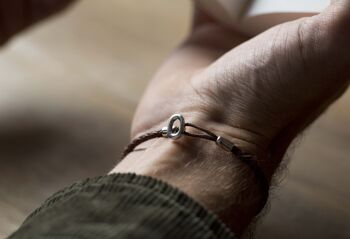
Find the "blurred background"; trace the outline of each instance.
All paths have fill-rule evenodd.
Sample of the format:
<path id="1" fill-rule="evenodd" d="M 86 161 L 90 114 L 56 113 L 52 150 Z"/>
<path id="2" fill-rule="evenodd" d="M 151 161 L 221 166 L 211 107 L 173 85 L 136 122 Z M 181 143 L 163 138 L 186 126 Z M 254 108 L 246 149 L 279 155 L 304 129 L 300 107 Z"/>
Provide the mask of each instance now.
<path id="1" fill-rule="evenodd" d="M 136 1 L 121 0 L 105 1 L 85 0 L 79 2 L 61 14 L 39 24 L 18 36 L 1 49 L 0 57 L 0 238 L 5 237 L 15 230 L 29 213 L 54 192 L 80 179 L 105 174 L 115 165 L 123 148 L 128 142 L 130 124 L 133 112 L 149 79 L 164 58 L 187 34 L 191 17 L 191 1 L 185 0 L 168 1 L 160 0 Z M 299 139 L 289 158 L 289 165 L 281 177 L 280 187 L 274 188 L 269 209 L 258 225 L 256 239 L 279 238 L 350 238 L 350 92 L 348 92 Z"/>

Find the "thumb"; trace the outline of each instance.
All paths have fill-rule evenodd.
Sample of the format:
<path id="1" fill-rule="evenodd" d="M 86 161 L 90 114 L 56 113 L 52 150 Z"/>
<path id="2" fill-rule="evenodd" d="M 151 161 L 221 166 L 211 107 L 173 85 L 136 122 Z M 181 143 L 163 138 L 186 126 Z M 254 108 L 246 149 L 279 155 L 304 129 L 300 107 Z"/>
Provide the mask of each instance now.
<path id="1" fill-rule="evenodd" d="M 331 3 L 329 7 L 325 9 L 324 13 L 325 12 L 331 11 L 336 12 L 338 12 L 338 16 L 340 16 L 340 18 L 345 17 L 347 16 L 350 10 L 350 1 L 348 0 L 331 0 Z"/>
<path id="2" fill-rule="evenodd" d="M 317 71 L 322 74 L 322 76 L 328 79 L 332 78 L 334 83 L 343 83 L 348 82 L 350 75 L 350 26 L 350 0 L 333 0 L 328 8 L 316 16 L 301 20 L 298 29 L 299 46 L 302 52 L 305 61 L 311 62 Z"/>
<path id="3" fill-rule="evenodd" d="M 321 33 L 320 37 L 325 37 L 325 42 L 331 44 L 327 47 L 334 47 L 336 44 L 339 48 L 342 47 L 346 47 L 345 50 L 349 49 L 348 45 L 350 38 L 350 28 L 349 30 L 350 22 L 350 0 L 332 0 L 330 6 L 318 15 L 310 19 L 310 27 L 317 30 Z"/>
<path id="4" fill-rule="evenodd" d="M 333 32 L 336 33 L 341 33 L 343 30 L 343 33 L 347 32 L 348 37 L 350 34 L 349 28 L 350 20 L 350 1 L 348 0 L 332 0 L 331 5 L 322 12 L 319 16 L 325 20 L 328 24 L 327 25 L 332 29 L 329 29 L 332 33 L 334 29 L 339 32 Z"/>

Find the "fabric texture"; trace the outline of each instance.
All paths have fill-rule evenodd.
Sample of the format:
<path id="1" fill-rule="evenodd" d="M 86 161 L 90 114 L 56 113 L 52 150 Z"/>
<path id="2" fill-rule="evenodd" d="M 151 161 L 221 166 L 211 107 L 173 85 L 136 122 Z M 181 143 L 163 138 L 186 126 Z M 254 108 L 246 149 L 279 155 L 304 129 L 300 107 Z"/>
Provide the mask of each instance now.
<path id="1" fill-rule="evenodd" d="M 114 174 L 106 176 L 90 179 L 75 184 L 55 194 L 45 201 L 43 205 L 32 213 L 24 222 L 18 230 L 9 237 L 10 239 L 39 238 L 53 239 L 60 238 L 70 239 L 115 238 L 148 238 L 157 239 L 164 238 L 199 239 L 211 238 L 230 239 L 235 238 L 231 231 L 213 214 L 209 212 L 189 197 L 177 189 L 163 182 L 150 177 L 131 174 Z"/>

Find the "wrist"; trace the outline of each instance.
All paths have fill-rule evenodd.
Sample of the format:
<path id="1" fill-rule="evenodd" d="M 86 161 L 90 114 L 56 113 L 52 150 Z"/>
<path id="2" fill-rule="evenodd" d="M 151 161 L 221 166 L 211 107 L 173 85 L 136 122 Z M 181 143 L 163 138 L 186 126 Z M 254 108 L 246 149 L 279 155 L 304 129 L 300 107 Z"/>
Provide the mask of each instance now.
<path id="1" fill-rule="evenodd" d="M 254 217 L 261 201 L 261 192 L 258 184 L 255 180 L 253 173 L 242 163 L 239 160 L 232 157 L 231 153 L 227 152 L 220 148 L 212 142 L 204 140 L 199 140 L 203 142 L 189 142 L 192 141 L 198 141 L 193 139 L 182 139 L 176 142 L 161 138 L 162 139 L 153 139 L 139 146 L 147 149 L 140 151 L 135 151 L 127 156 L 113 169 L 111 173 L 125 173 L 130 172 L 155 178 L 163 181 L 181 190 L 205 208 L 214 213 L 233 230 L 236 234 L 240 234 L 249 224 Z"/>
<path id="2" fill-rule="evenodd" d="M 203 139 L 184 137 L 175 141 L 164 138 L 159 138 L 147 141 L 136 147 L 139 149 L 128 155 L 113 169 L 112 173 L 132 172 L 157 178 L 177 187 L 208 209 L 216 213 L 227 223 L 233 228 L 236 233 L 244 229 L 260 209 L 262 194 L 259 184 L 254 176 L 254 172 L 245 164 L 230 153 L 217 146 L 214 142 Z M 228 139 L 243 150 L 250 153 L 257 153 L 262 157 L 261 148 L 254 143 L 254 137 L 245 131 L 223 125 L 206 119 L 197 114 L 184 114 L 186 121 L 205 128 L 214 132 L 219 135 Z M 154 128 L 159 129 L 166 125 L 166 121 Z"/>

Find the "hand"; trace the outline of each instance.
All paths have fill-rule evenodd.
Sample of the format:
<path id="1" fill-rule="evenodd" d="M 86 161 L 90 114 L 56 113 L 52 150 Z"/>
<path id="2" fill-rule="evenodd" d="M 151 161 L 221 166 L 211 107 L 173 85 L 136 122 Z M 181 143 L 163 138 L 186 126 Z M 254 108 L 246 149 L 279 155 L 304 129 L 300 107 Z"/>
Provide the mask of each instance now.
<path id="1" fill-rule="evenodd" d="M 350 44 L 350 33 L 347 29 L 350 22 L 350 1 L 344 0 L 335 2 L 327 9 L 319 15 L 279 25 L 249 40 L 206 19 L 197 19 L 190 37 L 162 66 L 149 86 L 135 114 L 132 132 L 133 137 L 155 128 L 160 129 L 172 113 L 183 113 L 189 121 L 204 126 L 233 141 L 246 151 L 256 154 L 267 177 L 272 177 L 291 141 L 335 100 L 349 85 Z M 208 143 L 185 139 L 175 143 L 160 139 L 156 143 L 149 142 L 145 145 L 147 149 L 144 153 L 133 153 L 115 168 L 113 172 L 132 171 L 160 178 L 182 189 L 208 208 L 214 211 L 236 231 L 241 232 L 253 216 L 254 207 L 258 200 L 258 189 L 252 186 L 251 190 L 246 190 L 244 185 L 254 185 L 252 180 L 247 179 L 248 172 L 239 162 Z"/>
<path id="2" fill-rule="evenodd" d="M 65 8 L 68 4 L 73 2 L 75 0 L 10 0 L 12 1 L 4 0 L 0 0 L 0 12 L 1 16 L 0 25 L 0 43 L 4 43 L 12 36 L 27 27 Z"/>

